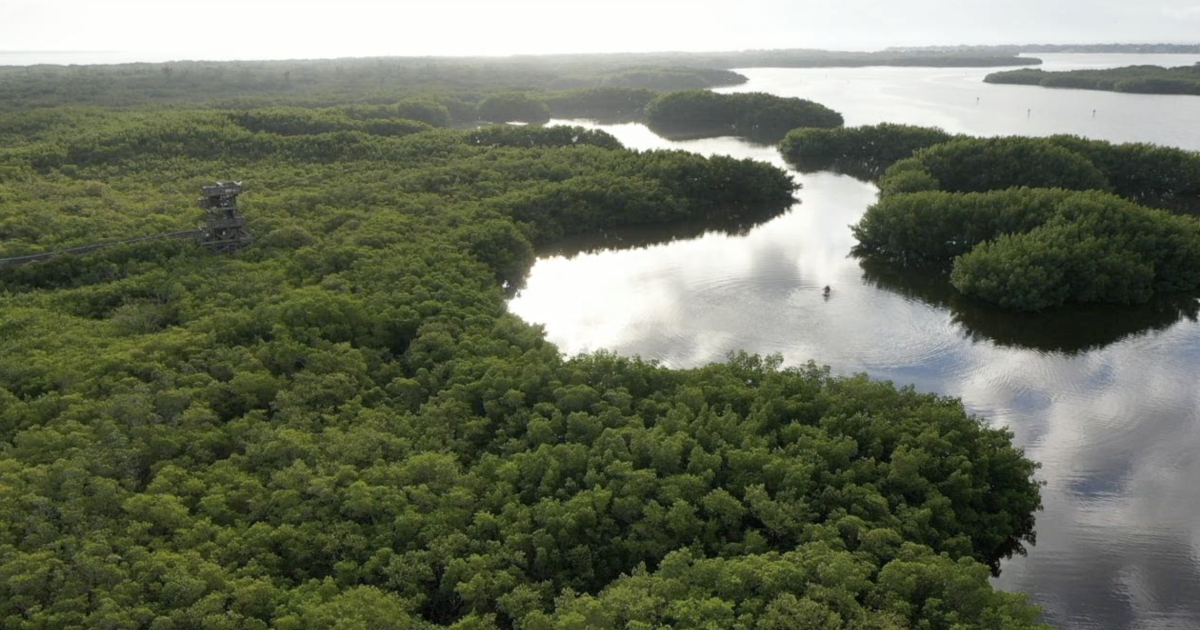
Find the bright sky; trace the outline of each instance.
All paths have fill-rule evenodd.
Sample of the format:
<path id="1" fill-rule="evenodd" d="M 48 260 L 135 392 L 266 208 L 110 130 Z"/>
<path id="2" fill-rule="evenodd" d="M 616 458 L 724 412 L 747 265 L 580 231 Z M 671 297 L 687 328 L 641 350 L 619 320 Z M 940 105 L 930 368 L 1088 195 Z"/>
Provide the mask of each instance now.
<path id="1" fill-rule="evenodd" d="M 0 0 L 0 51 L 122 51 L 207 59 L 407 55 L 498 55 L 528 53 L 798 48 L 873 49 L 897 45 L 988 43 L 1200 42 L 1200 1 L 1176 0 L 514 0 L 345 0 L 337 1 L 291 0 Z"/>

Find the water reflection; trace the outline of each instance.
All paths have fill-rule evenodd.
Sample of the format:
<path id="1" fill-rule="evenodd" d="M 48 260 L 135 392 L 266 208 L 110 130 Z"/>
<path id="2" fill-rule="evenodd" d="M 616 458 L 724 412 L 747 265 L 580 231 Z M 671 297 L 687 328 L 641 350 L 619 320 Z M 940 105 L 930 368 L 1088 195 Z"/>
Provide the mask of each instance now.
<path id="1" fill-rule="evenodd" d="M 1004 562 L 999 587 L 1027 592 L 1046 609 L 1048 621 L 1059 628 L 1200 628 L 1200 421 L 1200 331 L 1195 300 L 1172 298 L 1135 308 L 1077 309 L 1036 317 L 1005 314 L 957 298 L 938 278 L 891 273 L 847 256 L 855 242 L 848 228 L 877 195 L 873 185 L 828 173 L 797 174 L 803 205 L 745 231 L 710 231 L 677 241 L 661 234 L 632 248 L 596 249 L 595 245 L 540 258 L 510 310 L 528 320 L 546 324 L 547 336 L 567 353 L 607 348 L 685 368 L 721 359 L 731 350 L 782 354 L 790 365 L 815 360 L 842 374 L 858 372 L 962 399 L 969 411 L 1013 431 L 1015 442 L 1042 465 L 1044 511 L 1037 515 L 1038 544 L 1027 555 Z M 1009 122 L 942 101 L 947 94 L 1015 95 L 996 86 L 966 85 L 956 70 L 896 69 L 762 71 L 771 80 L 756 84 L 757 69 L 745 89 L 804 96 L 840 108 L 807 90 L 863 99 L 847 118 L 850 125 L 888 121 L 931 124 L 974 134 L 1027 133 L 1023 120 Z M 1072 132 L 1112 140 L 1152 140 L 1200 150 L 1200 97 L 1181 105 L 1104 93 L 1128 115 L 1088 130 L 1078 121 L 1056 127 L 1048 115 L 1035 128 L 1046 133 Z M 604 127 L 632 149 L 670 148 L 754 158 L 785 165 L 777 151 L 727 137 L 669 143 L 639 124 Z M 1028 88 L 1020 97 L 1041 99 L 1039 109 L 1068 113 L 1096 93 Z M 828 301 L 820 289 L 832 285 Z"/>
<path id="2" fill-rule="evenodd" d="M 879 178 L 886 169 L 885 167 L 867 164 L 860 160 L 853 160 L 839 159 L 830 163 L 823 159 L 811 158 L 807 159 L 802 158 L 797 160 L 789 160 L 789 165 L 801 173 L 810 174 L 822 172 L 828 172 L 846 175 L 864 182 L 872 182 Z"/>
<path id="3" fill-rule="evenodd" d="M 581 254 L 612 250 L 641 248 L 701 237 L 707 234 L 716 234 L 730 236 L 745 236 L 752 230 L 777 217 L 779 213 L 772 209 L 763 209 L 756 213 L 750 209 L 741 215 L 717 218 L 701 221 L 692 221 L 614 229 L 595 234 L 573 236 L 561 239 L 538 249 L 537 254 L 542 257 L 559 256 L 569 259 Z"/>
<path id="4" fill-rule="evenodd" d="M 968 338 L 974 341 L 989 341 L 998 345 L 1032 349 L 1041 351 L 1075 353 L 1098 349 L 1131 336 L 1162 330 L 1184 319 L 1195 322 L 1200 314 L 1200 301 L 1192 295 L 1161 296 L 1145 304 L 1128 306 L 1074 306 L 1041 313 L 1021 313 L 1006 311 L 962 295 L 950 285 L 945 274 L 936 270 L 903 268 L 867 258 L 860 260 L 864 281 L 876 287 L 950 311 L 953 322 L 961 327 Z"/>
<path id="5" fill-rule="evenodd" d="M 648 127 L 659 137 L 669 141 L 676 142 L 722 137 L 735 137 L 748 143 L 771 148 L 782 139 L 782 135 L 776 131 L 772 131 L 753 129 L 736 130 L 733 134 L 731 129 L 722 127 L 681 131 L 664 129 L 656 127 Z"/>
<path id="6" fill-rule="evenodd" d="M 999 364 L 982 370 L 989 377 L 952 388 L 980 412 L 1001 414 L 1042 466 L 1044 511 L 1038 520 L 1038 546 L 1029 556 L 1006 563 L 999 584 L 1005 588 L 1030 591 L 1058 626 L 1073 628 L 1200 628 L 1200 529 L 1196 524 L 1200 500 L 1194 481 L 1200 477 L 1200 391 L 1195 374 L 1200 360 L 1200 336 L 1194 323 L 1181 323 L 1156 333 L 1124 340 L 1104 348 L 1074 355 L 1011 353 L 993 355 Z M 1021 395 L 1023 391 L 1044 392 L 1041 401 Z"/>

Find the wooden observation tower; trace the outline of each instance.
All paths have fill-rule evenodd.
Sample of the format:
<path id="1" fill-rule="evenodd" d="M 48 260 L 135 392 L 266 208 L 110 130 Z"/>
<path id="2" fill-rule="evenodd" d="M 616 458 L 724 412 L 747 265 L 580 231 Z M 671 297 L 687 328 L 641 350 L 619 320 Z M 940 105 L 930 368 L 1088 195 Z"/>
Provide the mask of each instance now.
<path id="1" fill-rule="evenodd" d="M 218 181 L 215 185 L 202 187 L 204 196 L 200 200 L 199 204 L 207 213 L 206 223 L 201 228 L 199 242 L 215 252 L 231 252 L 252 243 L 253 239 L 245 227 L 246 219 L 239 211 L 237 205 L 237 197 L 242 191 L 241 182 L 229 181 Z"/>

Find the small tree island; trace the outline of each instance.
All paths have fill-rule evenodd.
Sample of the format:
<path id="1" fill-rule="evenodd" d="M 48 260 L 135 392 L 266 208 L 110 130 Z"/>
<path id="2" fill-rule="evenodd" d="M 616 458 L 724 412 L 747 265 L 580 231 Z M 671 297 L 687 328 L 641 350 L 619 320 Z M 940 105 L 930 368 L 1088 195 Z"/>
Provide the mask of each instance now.
<path id="1" fill-rule="evenodd" d="M 839 127 L 844 123 L 841 114 L 817 103 L 805 99 L 780 97 L 763 93 L 743 93 L 723 94 L 702 90 L 690 90 L 664 94 L 649 102 L 645 109 L 647 125 L 656 132 L 669 137 L 706 137 L 722 135 L 735 135 L 766 143 L 778 142 L 789 130 L 797 128 L 828 128 Z"/>
<path id="2" fill-rule="evenodd" d="M 909 157 L 891 164 L 879 180 L 880 198 L 853 229 L 858 242 L 857 253 L 899 264 L 916 264 L 949 271 L 950 284 L 963 293 L 1014 310 L 1035 311 L 1071 303 L 1143 303 L 1156 294 L 1200 290 L 1200 226 L 1195 217 L 1171 212 L 1195 208 L 1200 197 L 1200 154 L 1142 144 L 1117 145 L 1070 136 L 1046 138 L 958 138 L 917 150 Z"/>
<path id="3" fill-rule="evenodd" d="M 1151 65 L 1143 65 L 1118 68 L 1089 70 L 1047 71 L 1039 69 L 1019 69 L 988 74 L 983 81 L 990 83 L 1001 84 L 1033 85 L 1051 88 L 1067 88 L 1148 94 L 1200 95 L 1200 63 L 1190 66 L 1167 68 Z"/>

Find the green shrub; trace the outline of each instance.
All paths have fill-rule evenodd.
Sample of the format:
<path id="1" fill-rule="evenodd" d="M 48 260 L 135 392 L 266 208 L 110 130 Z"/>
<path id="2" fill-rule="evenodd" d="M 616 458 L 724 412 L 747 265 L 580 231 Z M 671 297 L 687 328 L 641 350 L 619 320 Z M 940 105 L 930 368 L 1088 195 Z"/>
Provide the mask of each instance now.
<path id="1" fill-rule="evenodd" d="M 762 93 L 719 94 L 701 89 L 668 93 L 658 96 L 646 106 L 647 124 L 655 131 L 666 135 L 709 136 L 726 134 L 744 136 L 758 141 L 776 142 L 792 129 L 800 127 L 840 127 L 843 122 L 841 115 L 819 104 L 804 99 L 779 97 Z"/>
<path id="2" fill-rule="evenodd" d="M 545 147 L 590 146 L 613 149 L 623 148 L 620 142 L 608 132 L 570 126 L 540 127 L 496 125 L 468 131 L 466 141 L 474 145 L 493 147 Z"/>
<path id="3" fill-rule="evenodd" d="M 997 138 L 960 138 L 917 151 L 913 156 L 941 185 L 942 190 L 954 192 L 977 192 L 1021 186 L 1041 188 L 1064 188 L 1074 190 L 1111 190 L 1111 185 L 1105 176 L 1087 157 L 1044 138 L 1001 137 Z"/>
<path id="4" fill-rule="evenodd" d="M 495 123 L 516 122 L 522 122 L 534 124 L 543 123 L 550 119 L 550 110 L 544 102 L 527 94 L 518 92 L 507 92 L 488 95 L 479 102 L 477 108 L 479 119 Z"/>
<path id="5" fill-rule="evenodd" d="M 835 129 L 801 128 L 791 130 L 780 143 L 780 149 L 787 161 L 803 172 L 826 170 L 836 170 L 867 179 L 878 177 L 891 164 L 911 156 L 914 151 L 950 140 L 953 136 L 939 129 L 890 123 L 882 123 L 877 125 Z"/>

